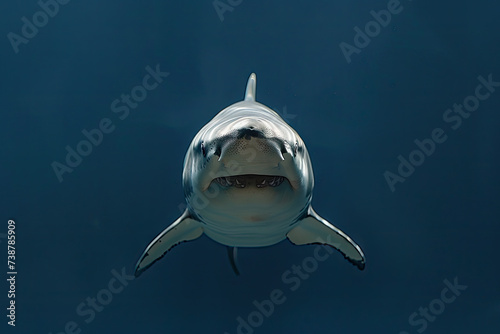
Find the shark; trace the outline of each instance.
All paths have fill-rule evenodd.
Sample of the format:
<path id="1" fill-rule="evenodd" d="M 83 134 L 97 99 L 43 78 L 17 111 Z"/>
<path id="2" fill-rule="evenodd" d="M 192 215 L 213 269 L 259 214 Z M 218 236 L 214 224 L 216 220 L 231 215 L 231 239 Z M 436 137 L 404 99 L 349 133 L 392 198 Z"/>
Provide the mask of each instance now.
<path id="1" fill-rule="evenodd" d="M 345 233 L 315 212 L 311 205 L 314 185 L 313 169 L 307 148 L 299 135 L 276 111 L 256 101 L 256 74 L 252 73 L 247 82 L 244 99 L 223 109 L 195 135 L 185 155 L 182 181 L 187 208 L 176 220 L 151 241 L 136 264 L 135 277 L 139 276 L 178 244 L 194 240 L 204 235 L 226 247 L 232 269 L 239 275 L 236 256 L 238 248 L 271 246 L 287 239 L 294 245 L 327 245 L 336 249 L 351 263 L 361 270 L 365 268 L 365 256 L 360 247 Z"/>

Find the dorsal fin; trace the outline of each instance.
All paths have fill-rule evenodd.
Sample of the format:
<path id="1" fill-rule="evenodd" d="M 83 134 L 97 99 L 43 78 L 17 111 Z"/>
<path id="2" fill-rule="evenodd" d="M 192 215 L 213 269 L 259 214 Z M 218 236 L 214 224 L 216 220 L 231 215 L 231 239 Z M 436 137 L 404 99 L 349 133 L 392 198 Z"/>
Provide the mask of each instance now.
<path id="1" fill-rule="evenodd" d="M 256 93 L 256 77 L 255 73 L 252 73 L 249 78 L 247 83 L 245 97 L 244 101 L 254 101 L 255 103 Z"/>

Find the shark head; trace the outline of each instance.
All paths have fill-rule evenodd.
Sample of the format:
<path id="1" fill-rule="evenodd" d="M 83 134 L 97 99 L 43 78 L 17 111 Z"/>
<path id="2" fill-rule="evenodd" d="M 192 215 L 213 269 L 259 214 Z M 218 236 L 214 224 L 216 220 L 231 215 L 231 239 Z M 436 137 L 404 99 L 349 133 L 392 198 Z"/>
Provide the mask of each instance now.
<path id="1" fill-rule="evenodd" d="M 192 214 L 208 225 L 208 235 L 222 242 L 232 235 L 240 235 L 256 224 L 264 225 L 260 230 L 269 237 L 269 230 L 282 225 L 288 225 L 305 213 L 311 201 L 314 179 L 309 156 L 303 141 L 294 129 L 287 124 L 277 113 L 268 107 L 255 101 L 256 75 L 252 74 L 248 81 L 244 100 L 229 106 L 220 112 L 198 132 L 192 141 L 185 158 L 183 178 L 183 183 L 188 206 Z M 285 238 L 285 234 L 269 238 L 260 238 L 260 241 L 240 240 L 226 240 L 225 244 L 253 246 L 275 243 L 277 238 Z M 211 226 L 215 230 L 211 235 L 210 230 Z"/>

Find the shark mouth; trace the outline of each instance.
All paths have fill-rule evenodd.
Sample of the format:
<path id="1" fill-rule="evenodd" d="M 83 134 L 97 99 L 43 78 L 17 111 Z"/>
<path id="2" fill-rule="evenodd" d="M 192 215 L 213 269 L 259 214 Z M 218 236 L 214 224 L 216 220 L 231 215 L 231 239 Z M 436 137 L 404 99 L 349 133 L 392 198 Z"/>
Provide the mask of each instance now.
<path id="1" fill-rule="evenodd" d="M 223 187 L 231 187 L 242 188 L 254 186 L 258 188 L 271 187 L 277 187 L 281 185 L 286 180 L 286 177 L 280 176 L 259 175 L 249 174 L 244 175 L 240 175 L 223 177 L 219 177 L 213 180 Z"/>

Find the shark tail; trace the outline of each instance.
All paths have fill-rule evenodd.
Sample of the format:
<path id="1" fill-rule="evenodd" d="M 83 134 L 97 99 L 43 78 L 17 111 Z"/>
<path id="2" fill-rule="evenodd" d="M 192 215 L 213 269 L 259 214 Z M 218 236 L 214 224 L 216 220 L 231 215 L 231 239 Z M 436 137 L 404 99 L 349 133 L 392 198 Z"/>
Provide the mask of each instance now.
<path id="1" fill-rule="evenodd" d="M 238 275 L 240 274 L 237 266 L 237 247 L 229 247 L 228 245 L 227 250 L 227 252 L 230 263 L 232 268 L 236 275 Z"/>

